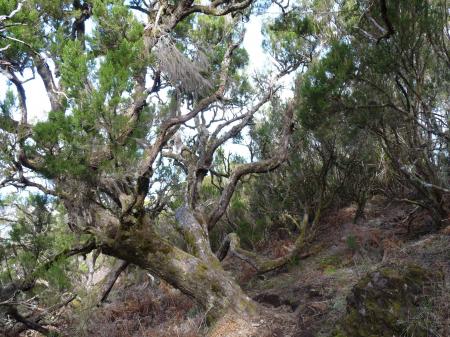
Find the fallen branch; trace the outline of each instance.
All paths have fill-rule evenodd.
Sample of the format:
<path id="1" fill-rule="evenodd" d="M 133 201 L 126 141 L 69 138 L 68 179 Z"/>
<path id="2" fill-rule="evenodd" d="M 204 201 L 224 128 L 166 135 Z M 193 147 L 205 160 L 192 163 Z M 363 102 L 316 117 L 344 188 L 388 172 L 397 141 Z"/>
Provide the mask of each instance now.
<path id="1" fill-rule="evenodd" d="M 15 307 L 11 306 L 9 306 L 7 312 L 8 315 L 12 318 L 18 322 L 23 324 L 27 330 L 33 330 L 38 332 L 44 335 L 44 336 L 55 337 L 60 336 L 58 335 L 60 334 L 55 331 L 50 330 L 47 328 L 41 325 L 34 320 L 29 319 L 21 315 Z M 11 336 L 16 336 L 16 331 L 14 331 L 13 334 L 8 334 Z"/>
<path id="2" fill-rule="evenodd" d="M 270 259 L 250 251 L 241 248 L 240 243 L 240 239 L 236 233 L 231 233 L 226 236 L 221 246 L 217 252 L 216 255 L 220 261 L 224 260 L 228 255 L 232 255 L 248 263 L 256 270 L 258 274 L 262 274 L 281 268 L 294 258 L 296 257 L 303 258 L 310 256 L 309 252 L 300 256 L 300 252 L 304 249 L 308 241 L 306 237 L 306 226 L 309 218 L 305 216 L 302 223 L 300 233 L 295 242 L 292 250 L 287 254 L 281 257 L 274 259 Z"/>
<path id="3" fill-rule="evenodd" d="M 99 305 L 105 302 L 118 278 L 121 274 L 127 267 L 129 263 L 125 261 L 119 261 L 119 262 L 116 266 L 107 277 L 106 283 L 104 284 L 99 301 Z"/>

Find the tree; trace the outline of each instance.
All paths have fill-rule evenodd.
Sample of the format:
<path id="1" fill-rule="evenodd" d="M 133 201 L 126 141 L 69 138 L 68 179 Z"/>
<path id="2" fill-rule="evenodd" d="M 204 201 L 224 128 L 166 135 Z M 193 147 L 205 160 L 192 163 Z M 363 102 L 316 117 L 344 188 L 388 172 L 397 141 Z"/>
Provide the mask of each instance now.
<path id="1" fill-rule="evenodd" d="M 381 1 L 344 1 L 335 8 L 333 2 L 325 5 L 323 17 L 331 23 L 327 24 L 323 34 L 329 48 L 321 59 L 307 71 L 299 88 L 303 103 L 300 107 L 299 114 L 303 124 L 314 128 L 335 123 L 346 126 L 347 130 L 359 130 L 376 140 L 375 151 L 378 155 L 378 176 L 382 177 L 380 186 L 384 192 L 393 191 L 389 196 L 415 205 L 432 215 L 435 230 L 448 223 L 449 208 L 448 203 L 449 190 L 448 169 L 448 121 L 449 117 L 448 100 L 448 73 L 441 70 L 448 67 L 448 4 L 444 1 Z M 366 162 L 362 166 L 367 168 L 370 163 Z"/>
<path id="2" fill-rule="evenodd" d="M 445 224 L 449 211 L 445 201 L 448 194 L 448 154 L 445 149 L 448 145 L 448 136 L 445 132 L 448 128 L 448 76 L 441 73 L 440 68 L 448 66 L 448 47 L 448 5 L 443 1 L 410 2 L 402 1 L 396 4 L 380 1 L 381 5 L 368 8 L 366 15 L 367 20 L 360 24 L 360 30 L 372 36 L 376 22 L 382 22 L 386 28 L 376 42 L 365 39 L 363 43 L 355 43 L 356 52 L 362 55 L 359 70 L 360 74 L 355 78 L 360 88 L 359 99 L 365 100 L 377 116 L 371 128 L 381 141 L 381 145 L 389 160 L 392 168 L 401 184 L 416 192 L 412 202 L 417 202 L 431 213 L 436 229 Z M 361 91 L 375 88 L 370 101 Z M 366 49 L 365 55 L 359 52 L 364 45 Z"/>
<path id="3" fill-rule="evenodd" d="M 278 73 L 258 80 L 258 86 L 253 89 L 241 71 L 249 58 L 241 47 L 244 17 L 251 12 L 252 0 L 198 4 L 188 0 L 147 2 L 143 1 L 34 1 L 25 2 L 5 1 L 0 4 L 4 13 L 15 13 L 4 17 L 1 68 L 13 87 L 3 104 L 0 122 L 2 142 L 0 187 L 13 187 L 51 197 L 65 208 L 68 228 L 87 240 L 85 246 L 69 252 L 87 252 L 95 249 L 149 271 L 198 301 L 207 311 L 211 319 L 216 319 L 231 311 L 253 315 L 256 306 L 222 268 L 219 260 L 210 247 L 209 233 L 226 211 L 238 183 L 244 176 L 274 170 L 285 160 L 289 151 L 289 141 L 293 128 L 294 100 L 276 106 L 274 112 L 283 116 L 273 152 L 264 159 L 242 163 L 231 168 L 229 172 L 221 172 L 215 169 L 215 154 L 231 139 L 239 135 L 262 108 L 268 106 L 279 90 L 277 80 L 309 61 L 298 52 L 290 61 L 286 52 L 278 65 Z M 33 124 L 28 119 L 27 94 L 21 74 L 36 74 L 45 87 L 51 108 L 45 121 Z M 174 223 L 183 240 L 178 244 L 157 230 L 167 215 L 173 214 L 175 221 L 163 225 L 170 226 Z M 223 178 L 216 199 L 208 200 L 201 189 L 208 176 Z M 307 29 L 284 37 L 300 39 Z M 177 211 L 171 214 L 169 205 Z"/>
<path id="4" fill-rule="evenodd" d="M 126 264 L 134 264 L 163 279 L 198 301 L 213 321 L 233 311 L 242 314 L 255 315 L 255 305 L 223 269 L 219 261 L 230 252 L 253 265 L 260 274 L 281 267 L 300 252 L 310 238 L 308 216 L 316 223 L 327 206 L 353 202 L 358 203 L 358 215 L 362 215 L 366 201 L 373 191 L 373 181 L 383 188 L 395 181 L 395 196 L 430 211 L 437 229 L 448 220 L 448 131 L 448 74 L 442 70 L 448 68 L 448 9 L 445 1 L 344 1 L 302 2 L 287 8 L 277 3 L 281 15 L 266 26 L 264 47 L 275 62 L 275 70 L 251 79 L 242 71 L 250 59 L 241 45 L 247 18 L 255 11 L 264 11 L 272 2 L 251 0 L 196 2 L 191 0 L 157 1 L 49 1 L 45 0 L 11 1 L 0 1 L 0 69 L 10 85 L 0 107 L 0 188 L 7 192 L 14 188 L 29 193 L 25 206 L 36 211 L 25 225 L 19 216 L 10 223 L 24 229 L 18 237 L 29 236 L 45 223 L 55 226 L 48 203 L 63 215 L 67 226 L 76 238 L 75 247 L 44 246 L 51 256 L 34 255 L 25 273 L 1 284 L 1 304 L 24 326 L 42 330 L 37 320 L 29 320 L 8 300 L 34 287 L 39 270 L 48 270 L 63 257 L 96 250 L 121 260 L 111 278 L 112 284 Z M 210 234 L 225 214 L 244 176 L 254 183 L 257 174 L 275 170 L 289 158 L 289 166 L 269 177 L 274 189 L 267 191 L 265 182 L 252 186 L 254 207 L 289 203 L 286 214 L 294 217 L 300 233 L 290 254 L 273 261 L 239 247 L 239 236 L 229 232 L 217 253 L 211 249 Z M 25 83 L 34 78 L 42 83 L 51 107 L 42 122 L 30 121 L 28 106 L 31 93 Z M 280 79 L 300 68 L 305 71 L 298 77 L 293 99 L 282 100 Z M 224 153 L 230 141 L 251 137 L 250 156 L 229 156 Z M 292 183 L 306 186 L 301 192 L 286 192 L 286 200 L 275 199 Z M 33 244 L 13 254 L 16 258 L 35 249 Z"/>

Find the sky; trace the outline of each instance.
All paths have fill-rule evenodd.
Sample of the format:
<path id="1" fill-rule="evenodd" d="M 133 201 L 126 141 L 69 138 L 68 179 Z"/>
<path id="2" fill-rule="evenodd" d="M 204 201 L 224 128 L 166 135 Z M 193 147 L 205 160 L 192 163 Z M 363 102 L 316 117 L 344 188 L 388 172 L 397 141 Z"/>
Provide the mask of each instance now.
<path id="1" fill-rule="evenodd" d="M 247 24 L 246 34 L 244 38 L 243 45 L 249 54 L 250 59 L 250 63 L 247 71 L 250 75 L 263 69 L 270 61 L 263 51 L 262 46 L 263 38 L 261 32 L 263 18 L 261 16 L 255 17 L 253 16 Z M 35 79 L 27 81 L 24 85 L 27 97 L 28 116 L 29 122 L 34 123 L 38 121 L 46 119 L 47 113 L 50 109 L 50 103 L 43 84 L 41 80 L 37 75 Z M 4 98 L 7 88 L 7 78 L 0 74 L 0 100 Z M 32 77 L 32 73 L 29 70 L 24 73 L 22 78 L 24 81 Z"/>

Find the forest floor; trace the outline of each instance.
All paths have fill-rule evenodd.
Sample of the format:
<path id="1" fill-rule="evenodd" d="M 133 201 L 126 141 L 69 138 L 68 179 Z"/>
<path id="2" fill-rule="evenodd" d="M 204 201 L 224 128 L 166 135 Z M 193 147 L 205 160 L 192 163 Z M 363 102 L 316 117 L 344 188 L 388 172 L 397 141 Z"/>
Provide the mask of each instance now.
<path id="1" fill-rule="evenodd" d="M 404 204 L 391 202 L 375 197 L 367 206 L 365 218 L 353 225 L 354 207 L 345 208 L 325 217 L 318 228 L 316 239 L 308 248 L 309 257 L 294 262 L 278 271 L 259 276 L 246 263 L 235 258 L 227 258 L 224 265 L 252 298 L 261 304 L 265 313 L 260 321 L 250 324 L 267 326 L 267 335 L 277 337 L 323 337 L 332 335 L 346 311 L 347 297 L 356 283 L 366 274 L 384 265 L 394 266 L 404 263 L 412 263 L 443 272 L 445 290 L 450 290 L 450 228 L 445 228 L 438 233 L 429 234 L 431 221 L 424 213 L 414 212 L 414 208 Z M 74 308 L 73 320 L 68 331 L 70 336 L 119 337 L 136 336 L 161 337 L 192 337 L 203 336 L 207 331 L 205 315 L 190 299 L 163 283 L 153 283 L 144 273 L 137 278 L 123 278 L 110 296 L 110 303 L 93 311 Z M 274 257 L 283 255 L 292 246 L 294 238 L 278 238 L 261 247 L 261 253 Z M 435 323 L 441 325 L 440 331 L 447 331 L 442 326 L 450 324 L 449 303 L 441 300 L 441 306 L 429 309 L 438 312 L 448 320 Z M 226 331 L 219 336 L 229 337 Z M 83 317 L 83 312 L 89 312 L 88 317 Z"/>
<path id="2" fill-rule="evenodd" d="M 314 254 L 308 258 L 286 268 L 282 272 L 253 279 L 243 286 L 254 299 L 268 307 L 273 307 L 292 313 L 295 319 L 295 327 L 291 333 L 278 326 L 272 336 L 319 337 L 332 336 L 333 332 L 346 311 L 347 297 L 354 286 L 364 275 L 383 266 L 395 266 L 410 263 L 416 264 L 430 269 L 442 271 L 446 280 L 445 289 L 450 290 L 450 227 L 436 234 L 423 234 L 429 231 L 430 221 L 425 214 L 416 214 L 411 207 L 374 199 L 367 205 L 366 218 L 357 224 L 353 224 L 355 209 L 351 207 L 339 210 L 322 221 L 317 238 L 310 248 Z M 429 309 L 442 312 L 442 317 L 447 317 L 447 321 L 436 323 L 450 327 L 450 306 Z"/>

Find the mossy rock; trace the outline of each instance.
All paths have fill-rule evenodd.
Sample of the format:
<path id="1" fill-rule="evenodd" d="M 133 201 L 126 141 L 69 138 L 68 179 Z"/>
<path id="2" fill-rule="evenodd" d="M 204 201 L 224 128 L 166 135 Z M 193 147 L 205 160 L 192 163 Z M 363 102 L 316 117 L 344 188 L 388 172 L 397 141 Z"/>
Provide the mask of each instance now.
<path id="1" fill-rule="evenodd" d="M 336 337 L 382 337 L 405 336 L 405 332 L 410 332 L 416 337 L 426 337 L 431 336 L 425 327 L 413 323 L 415 317 L 419 316 L 424 307 L 422 303 L 431 295 L 436 286 L 442 279 L 440 274 L 416 265 L 409 264 L 398 266 L 384 266 L 375 271 L 368 274 L 355 285 L 347 299 L 347 313 L 340 323 L 334 335 Z"/>

